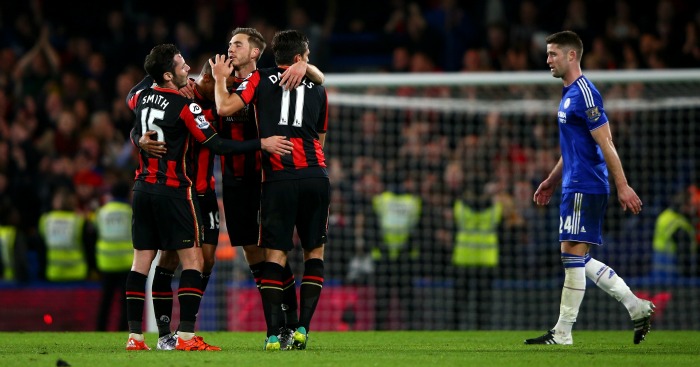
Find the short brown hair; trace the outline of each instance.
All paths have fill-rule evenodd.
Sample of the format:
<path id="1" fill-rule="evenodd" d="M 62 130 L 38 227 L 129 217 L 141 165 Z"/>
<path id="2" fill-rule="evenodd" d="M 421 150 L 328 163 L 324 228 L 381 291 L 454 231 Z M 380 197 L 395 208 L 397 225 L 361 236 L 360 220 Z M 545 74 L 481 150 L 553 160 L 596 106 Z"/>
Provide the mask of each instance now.
<path id="1" fill-rule="evenodd" d="M 248 42 L 252 45 L 260 50 L 258 57 L 257 56 L 256 61 L 258 61 L 263 53 L 266 47 L 266 42 L 264 38 L 260 32 L 254 28 L 250 28 L 238 27 L 232 31 L 232 36 L 239 34 L 244 34 L 249 37 Z"/>
<path id="2" fill-rule="evenodd" d="M 558 45 L 563 48 L 573 49 L 576 52 L 577 58 L 580 62 L 583 52 L 583 44 L 581 39 L 575 32 L 571 31 L 562 31 L 548 36 L 545 40 L 547 44 L 554 44 Z"/>

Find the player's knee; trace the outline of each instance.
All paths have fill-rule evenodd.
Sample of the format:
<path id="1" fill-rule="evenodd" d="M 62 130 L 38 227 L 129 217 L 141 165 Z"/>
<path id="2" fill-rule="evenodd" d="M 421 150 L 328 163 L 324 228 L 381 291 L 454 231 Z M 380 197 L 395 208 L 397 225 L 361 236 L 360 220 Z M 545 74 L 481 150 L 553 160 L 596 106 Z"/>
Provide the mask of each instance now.
<path id="1" fill-rule="evenodd" d="M 309 250 L 304 250 L 304 261 L 306 261 L 312 259 L 318 259 L 323 260 L 324 256 L 324 245 L 320 245 L 322 246 Z"/>
<path id="2" fill-rule="evenodd" d="M 180 262 L 177 252 L 173 251 L 160 251 L 160 257 L 158 262 L 158 266 L 173 271 L 177 268 Z"/>
<path id="3" fill-rule="evenodd" d="M 246 260 L 248 264 L 256 264 L 265 261 L 265 253 L 264 249 L 255 245 L 246 245 L 248 246 L 243 246 L 244 254 Z"/>
<path id="4" fill-rule="evenodd" d="M 287 259 L 287 254 L 285 251 L 268 249 L 265 253 L 265 261 L 279 264 L 283 267 L 286 263 Z"/>
<path id="5" fill-rule="evenodd" d="M 183 269 L 192 269 L 197 270 L 201 272 L 203 269 L 203 262 L 204 264 L 202 253 L 199 249 L 189 248 L 185 249 L 178 250 L 178 255 L 180 259 Z"/>

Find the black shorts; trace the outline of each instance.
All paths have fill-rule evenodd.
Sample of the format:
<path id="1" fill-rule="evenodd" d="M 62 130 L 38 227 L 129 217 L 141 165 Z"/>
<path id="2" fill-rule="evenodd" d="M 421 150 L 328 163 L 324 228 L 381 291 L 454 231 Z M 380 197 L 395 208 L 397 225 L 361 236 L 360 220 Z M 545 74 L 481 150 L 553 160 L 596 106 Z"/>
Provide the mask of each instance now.
<path id="1" fill-rule="evenodd" d="M 326 243 L 330 198 L 330 184 L 328 178 L 308 178 L 304 179 L 267 182 L 262 184 L 261 207 L 261 232 L 260 247 L 286 251 L 293 249 L 293 234 L 295 226 L 303 249 L 310 250 L 320 247 Z"/>
<path id="2" fill-rule="evenodd" d="M 229 237 L 232 246 L 239 246 L 254 245 L 258 243 L 259 237 L 259 218 L 261 187 L 260 182 L 248 182 L 243 181 L 234 183 L 236 185 L 228 185 L 223 187 L 223 200 L 225 219 Z"/>
<path id="3" fill-rule="evenodd" d="M 201 242 L 201 231 L 198 205 L 197 200 L 192 200 L 148 193 L 140 191 L 134 191 L 133 196 L 132 239 L 134 248 L 140 250 L 174 250 L 200 246 Z"/>
<path id="4" fill-rule="evenodd" d="M 207 191 L 205 194 L 197 196 L 200 211 L 201 223 L 203 227 L 203 243 L 216 246 L 218 243 L 220 224 L 220 220 L 218 200 L 214 191 Z"/>

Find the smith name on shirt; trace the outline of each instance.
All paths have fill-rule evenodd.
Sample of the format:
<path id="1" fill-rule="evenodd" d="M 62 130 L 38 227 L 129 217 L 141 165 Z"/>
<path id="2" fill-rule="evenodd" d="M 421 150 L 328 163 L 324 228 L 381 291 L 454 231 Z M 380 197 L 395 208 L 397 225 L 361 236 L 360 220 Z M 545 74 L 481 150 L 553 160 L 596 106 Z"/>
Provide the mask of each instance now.
<path id="1" fill-rule="evenodd" d="M 166 109 L 169 104 L 169 103 L 165 97 L 161 95 L 151 94 L 146 96 L 142 99 L 142 104 L 152 103 L 158 105 L 163 109 Z"/>

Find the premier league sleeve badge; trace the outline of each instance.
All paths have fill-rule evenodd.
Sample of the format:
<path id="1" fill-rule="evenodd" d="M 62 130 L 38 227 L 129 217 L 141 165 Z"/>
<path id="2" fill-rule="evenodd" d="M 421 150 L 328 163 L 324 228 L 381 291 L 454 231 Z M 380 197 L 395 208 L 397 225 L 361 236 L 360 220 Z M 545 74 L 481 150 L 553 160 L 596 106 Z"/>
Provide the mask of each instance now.
<path id="1" fill-rule="evenodd" d="M 597 106 L 593 106 L 585 111 L 587 117 L 589 121 L 594 122 L 596 122 L 601 116 L 601 114 Z"/>

